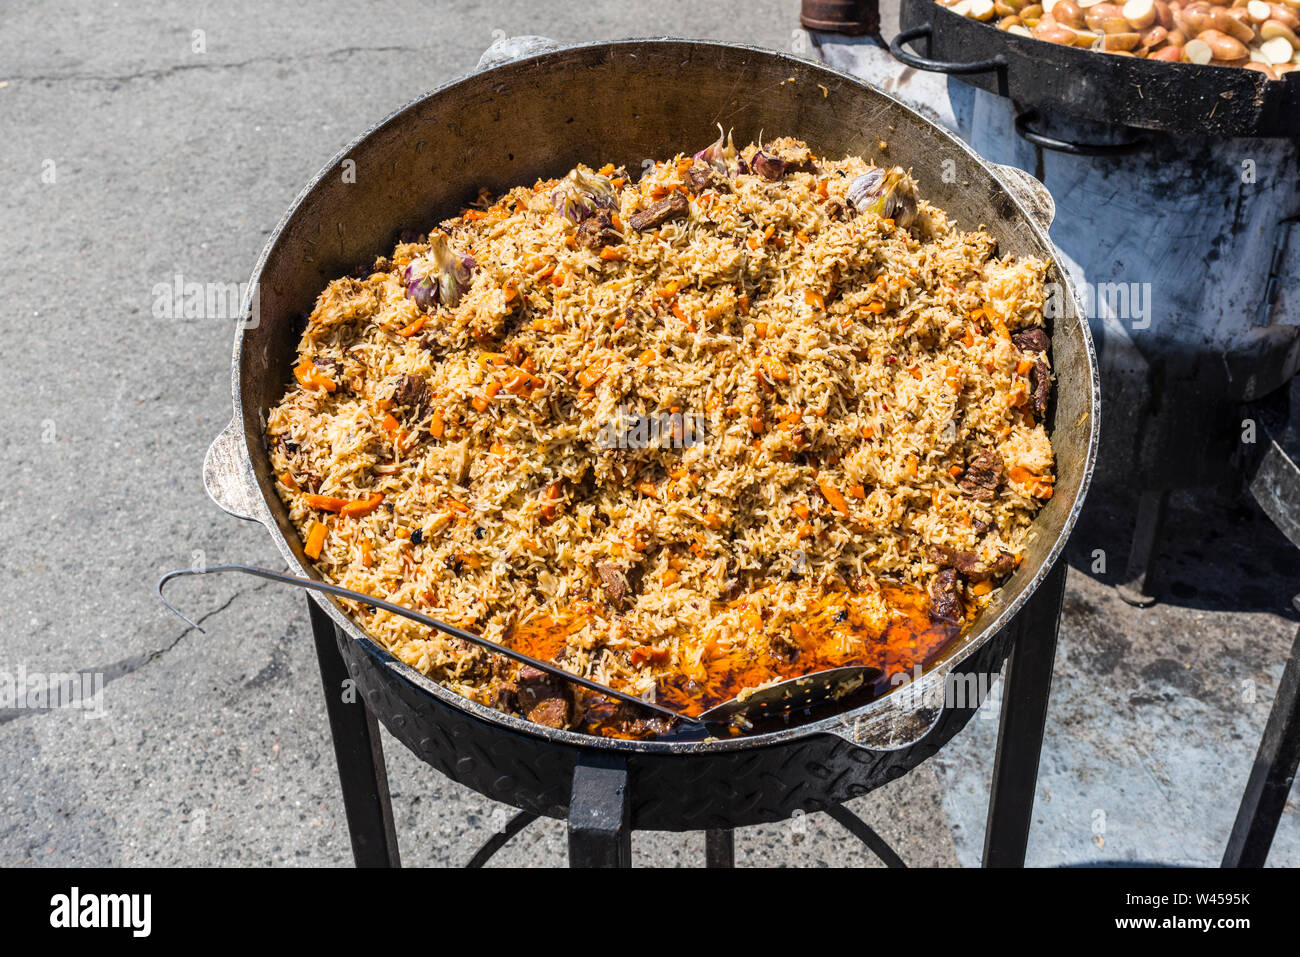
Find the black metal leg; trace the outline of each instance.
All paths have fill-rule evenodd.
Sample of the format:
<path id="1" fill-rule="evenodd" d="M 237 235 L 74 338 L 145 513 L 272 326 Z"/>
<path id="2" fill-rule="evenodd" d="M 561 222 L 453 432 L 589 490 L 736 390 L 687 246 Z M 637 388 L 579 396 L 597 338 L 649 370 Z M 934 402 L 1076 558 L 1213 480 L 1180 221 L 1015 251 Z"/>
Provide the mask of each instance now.
<path id="1" fill-rule="evenodd" d="M 1126 603 L 1138 607 L 1149 607 L 1157 601 L 1151 593 L 1154 567 L 1167 510 L 1169 490 L 1149 490 L 1142 491 L 1139 500 L 1133 538 L 1123 581 L 1117 587 L 1117 592 Z"/>
<path id="2" fill-rule="evenodd" d="M 344 694 L 349 676 L 338 648 L 334 623 L 317 602 L 309 597 L 308 603 L 325 698 L 355 862 L 358 867 L 401 866 L 378 724 L 359 696 L 349 699 Z"/>
<path id="3" fill-rule="evenodd" d="M 1061 558 L 1020 613 L 1011 653 L 1006 663 L 1001 714 L 987 821 L 983 863 L 985 867 L 1023 867 L 1036 790 L 1036 783 L 1052 675 L 1067 565 Z"/>
<path id="4" fill-rule="evenodd" d="M 706 868 L 734 868 L 734 831 L 729 828 L 724 829 L 708 829 L 705 833 L 706 857 Z"/>
<path id="5" fill-rule="evenodd" d="M 631 867 L 631 830 L 627 764 L 623 758 L 615 756 L 584 755 L 579 758 L 574 771 L 568 822 L 569 859 L 571 867 Z"/>
<path id="6" fill-rule="evenodd" d="M 827 814 L 842 825 L 860 840 L 890 868 L 906 868 L 906 864 L 896 852 L 862 819 L 841 805 L 831 805 L 825 809 Z"/>
<path id="7" fill-rule="evenodd" d="M 491 858 L 498 851 L 503 847 L 517 834 L 539 817 L 537 813 L 529 811 L 520 811 L 512 817 L 503 830 L 492 835 L 480 848 L 466 865 L 466 869 L 475 869 L 482 868 Z"/>
<path id="8" fill-rule="evenodd" d="M 1222 863 L 1223 867 L 1263 867 L 1300 763 L 1300 632 L 1284 667 L 1283 674 L 1229 840 Z"/>

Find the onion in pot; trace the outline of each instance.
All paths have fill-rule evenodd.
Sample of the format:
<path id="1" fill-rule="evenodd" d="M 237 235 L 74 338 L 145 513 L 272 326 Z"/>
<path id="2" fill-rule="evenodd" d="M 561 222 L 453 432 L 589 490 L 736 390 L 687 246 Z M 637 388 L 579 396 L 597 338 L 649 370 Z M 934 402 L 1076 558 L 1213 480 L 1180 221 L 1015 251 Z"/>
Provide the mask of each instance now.
<path id="1" fill-rule="evenodd" d="M 786 161 L 776 155 L 765 152 L 761 145 L 750 158 L 750 164 L 753 169 L 754 173 L 767 180 L 774 181 L 781 179 L 786 173 L 789 167 Z"/>
<path id="2" fill-rule="evenodd" d="M 694 158 L 709 164 L 719 172 L 725 175 L 732 175 L 738 171 L 743 172 L 743 164 L 732 141 L 731 133 L 727 132 L 724 137 L 722 126 L 718 123 L 719 135 L 717 140 L 708 147 L 694 154 Z"/>
<path id="3" fill-rule="evenodd" d="M 578 224 L 601 211 L 616 208 L 617 200 L 613 186 L 609 179 L 598 174 L 585 172 L 579 168 L 575 168 L 562 180 L 552 195 L 552 202 L 556 212 L 574 224 Z"/>
<path id="4" fill-rule="evenodd" d="M 477 264 L 472 256 L 455 252 L 448 242 L 446 234 L 438 232 L 429 237 L 429 250 L 409 264 L 404 273 L 407 297 L 412 298 L 420 308 L 427 309 L 439 303 L 451 308 L 457 304 L 462 294 L 469 286 L 473 270 Z"/>
<path id="5" fill-rule="evenodd" d="M 906 179 L 904 172 L 899 166 L 887 171 L 874 167 L 853 180 L 849 187 L 847 197 L 850 203 L 860 212 L 871 212 L 883 218 L 891 218 L 901 229 L 908 229 L 916 222 L 918 209 L 914 189 Z"/>

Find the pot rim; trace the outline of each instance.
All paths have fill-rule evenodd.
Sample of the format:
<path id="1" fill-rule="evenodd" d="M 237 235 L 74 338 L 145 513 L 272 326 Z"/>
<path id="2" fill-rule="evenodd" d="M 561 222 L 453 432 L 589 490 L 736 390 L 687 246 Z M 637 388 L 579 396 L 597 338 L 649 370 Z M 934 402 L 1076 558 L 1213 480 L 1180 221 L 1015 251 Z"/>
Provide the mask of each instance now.
<path id="1" fill-rule="evenodd" d="M 470 71 L 407 102 L 349 141 L 299 191 L 268 238 L 254 266 L 241 314 L 247 317 L 267 263 L 280 238 L 318 185 L 365 141 L 422 104 L 487 73 L 510 70 L 542 60 L 572 55 L 574 51 L 602 49 L 635 51 L 649 45 L 734 50 L 783 61 L 793 70 L 832 78 L 868 89 L 918 119 L 936 136 L 984 168 L 998 184 L 1042 249 L 1056 253 L 1045 227 L 1025 205 L 1023 191 L 1009 184 L 1010 175 L 977 154 L 968 144 L 890 94 L 846 72 L 812 60 L 750 44 L 668 37 L 589 41 L 524 56 L 486 69 Z M 900 708 L 899 688 L 852 710 L 773 731 L 731 738 L 680 741 L 607 738 L 565 729 L 550 729 L 465 698 L 397 659 L 347 616 L 335 601 L 320 603 L 343 634 L 356 641 L 394 674 L 466 715 L 517 733 L 580 749 L 646 754 L 680 755 L 737 751 L 783 744 L 814 735 L 834 735 L 860 747 L 850 728 L 861 722 L 876 719 Z M 1070 312 L 1057 320 L 1078 323 L 1085 347 L 1089 396 L 1089 435 L 1079 488 L 1047 555 L 1018 596 L 991 621 L 970 630 L 938 657 L 915 683 L 917 693 L 924 695 L 1007 627 L 1046 578 L 1060 557 L 1080 512 L 1091 481 L 1099 440 L 1100 380 L 1095 350 L 1087 320 L 1079 308 L 1072 281 L 1054 254 L 1051 265 L 1068 294 Z M 239 432 L 246 465 L 252 461 L 251 442 L 263 440 L 247 431 L 241 388 L 241 362 L 246 324 L 241 323 L 236 333 L 232 361 L 233 427 Z M 301 561 L 271 516 L 264 496 L 258 487 L 254 494 L 266 511 L 255 520 L 264 525 L 291 572 L 319 579 L 314 569 Z"/>

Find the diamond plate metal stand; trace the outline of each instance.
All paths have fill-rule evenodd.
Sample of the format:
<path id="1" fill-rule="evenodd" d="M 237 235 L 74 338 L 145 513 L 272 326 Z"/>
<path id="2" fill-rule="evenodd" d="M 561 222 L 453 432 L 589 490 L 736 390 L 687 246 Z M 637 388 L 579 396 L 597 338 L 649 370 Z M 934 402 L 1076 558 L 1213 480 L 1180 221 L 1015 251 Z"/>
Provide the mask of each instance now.
<path id="1" fill-rule="evenodd" d="M 358 867 L 398 867 L 400 862 L 378 722 L 355 691 L 350 694 L 351 680 L 337 646 L 335 625 L 315 601 L 307 599 L 322 682 L 355 862 Z"/>
<path id="2" fill-rule="evenodd" d="M 986 829 L 983 867 L 1023 867 L 1031 822 L 1066 577 L 1067 563 L 1061 558 L 1012 625 L 1017 629 L 1012 649 L 1005 666 L 1003 694 Z"/>
<path id="3" fill-rule="evenodd" d="M 1001 718 L 986 832 L 984 866 L 1023 866 L 1032 811 L 1067 566 L 1061 560 L 1031 598 L 1014 622 L 1015 638 L 1004 681 Z M 309 598 L 309 607 L 356 866 L 400 866 L 378 725 L 360 698 L 343 693 L 350 678 L 339 650 L 337 631 L 331 619 Z M 633 782 L 624 758 L 594 754 L 581 757 L 574 768 L 567 823 L 570 866 L 576 867 L 630 867 Z M 840 804 L 821 808 L 889 867 L 906 867 L 901 857 L 865 822 Z M 480 867 L 540 815 L 521 810 L 481 846 L 466 866 Z M 735 866 L 734 833 L 730 828 L 705 830 L 705 864 L 713 869 Z"/>

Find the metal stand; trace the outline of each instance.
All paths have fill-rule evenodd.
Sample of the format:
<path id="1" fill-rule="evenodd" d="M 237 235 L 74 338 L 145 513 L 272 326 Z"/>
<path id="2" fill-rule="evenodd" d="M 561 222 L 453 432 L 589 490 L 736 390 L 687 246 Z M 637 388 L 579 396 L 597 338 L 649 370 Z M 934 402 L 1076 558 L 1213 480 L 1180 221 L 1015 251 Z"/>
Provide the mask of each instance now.
<path id="1" fill-rule="evenodd" d="M 1285 664 L 1282 677 L 1222 861 L 1222 867 L 1258 868 L 1264 866 L 1300 762 L 1300 631 Z"/>
<path id="2" fill-rule="evenodd" d="M 358 867 L 398 867 L 400 860 L 380 736 L 377 721 L 354 690 L 347 695 L 350 679 L 337 645 L 335 625 L 315 601 L 309 598 L 308 603 L 325 698 L 355 862 Z"/>
<path id="3" fill-rule="evenodd" d="M 1062 558 L 1016 618 L 1016 635 L 1005 668 L 1001 714 L 986 827 L 983 867 L 1023 867 L 1036 792 L 1036 784 L 1051 683 L 1067 566 Z"/>
<path id="4" fill-rule="evenodd" d="M 1153 573 L 1160 539 L 1167 512 L 1169 493 L 1167 489 L 1146 489 L 1140 494 L 1131 549 L 1126 568 L 1124 581 L 1117 585 L 1118 595 L 1128 604 L 1137 607 L 1150 607 L 1158 600 L 1151 594 Z"/>
<path id="5" fill-rule="evenodd" d="M 706 846 L 706 868 L 733 868 L 735 856 L 734 847 L 734 831 L 730 829 L 710 829 L 705 832 Z"/>
<path id="6" fill-rule="evenodd" d="M 627 762 L 624 758 L 585 755 L 578 760 L 574 772 L 568 819 L 569 858 L 571 867 L 631 867 L 631 842 L 630 809 Z"/>
<path id="7" fill-rule="evenodd" d="M 1066 571 L 1061 560 L 1020 612 L 1005 675 L 1001 718 L 986 831 L 984 866 L 1023 866 L 1032 812 Z M 348 676 L 337 642 L 337 631 L 327 614 L 308 599 L 355 862 L 360 866 L 400 866 L 380 739 L 376 721 L 360 699 L 349 701 L 343 693 Z M 575 767 L 569 807 L 568 840 L 571 867 L 626 867 L 631 865 L 631 779 L 624 758 L 583 754 Z M 906 867 L 902 859 L 872 828 L 846 808 L 837 806 L 823 809 L 890 867 Z M 480 867 L 539 815 L 521 811 L 479 849 L 467 866 Z M 712 868 L 734 867 L 734 832 L 728 828 L 705 831 L 706 865 Z"/>

